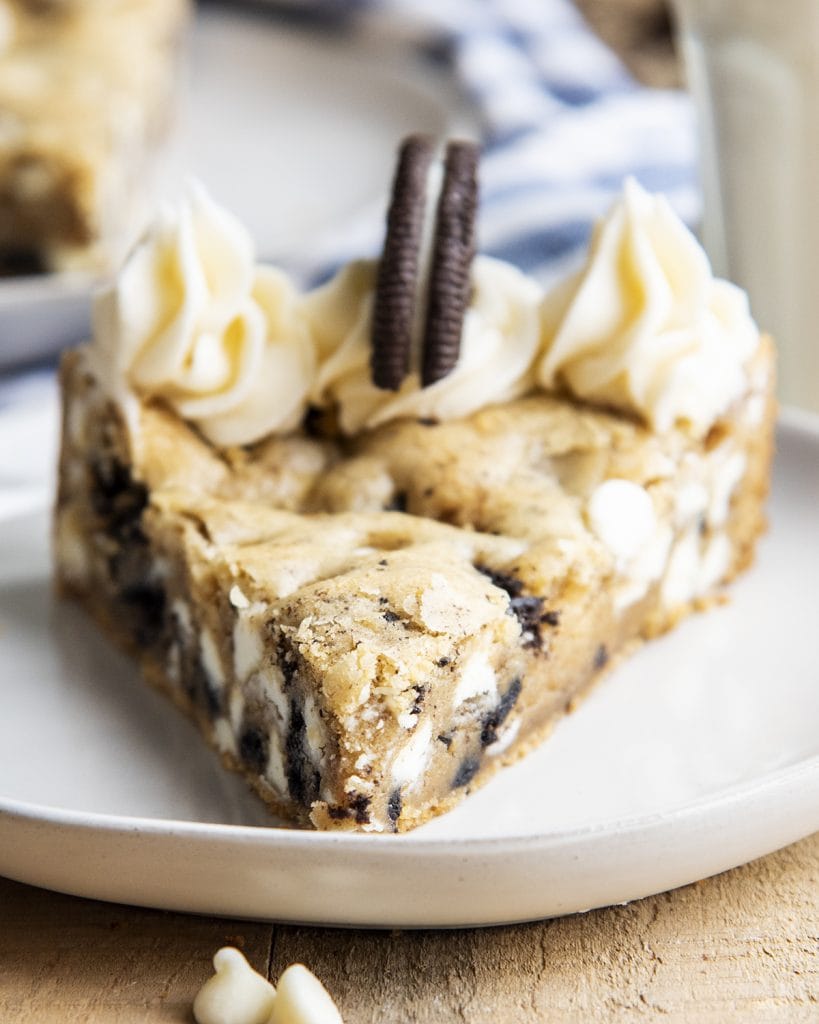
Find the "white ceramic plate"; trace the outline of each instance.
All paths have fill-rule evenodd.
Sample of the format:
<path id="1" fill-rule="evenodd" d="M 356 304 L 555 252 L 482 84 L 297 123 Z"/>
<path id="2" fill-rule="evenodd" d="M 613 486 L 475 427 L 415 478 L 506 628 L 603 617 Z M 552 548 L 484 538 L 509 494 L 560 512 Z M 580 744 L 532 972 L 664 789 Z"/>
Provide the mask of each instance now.
<path id="1" fill-rule="evenodd" d="M 755 568 L 736 583 L 730 604 L 688 620 L 614 672 L 535 754 L 505 771 L 453 812 L 405 836 L 316 834 L 275 827 L 240 781 L 222 770 L 189 724 L 172 706 L 142 683 L 130 663 L 104 641 L 77 607 L 56 603 L 51 595 L 46 513 L 42 508 L 42 476 L 53 446 L 54 416 L 20 410 L 0 418 L 0 481 L 16 479 L 23 498 L 15 506 L 0 495 L 0 873 L 20 880 L 90 897 L 189 911 L 342 925 L 461 926 L 533 919 L 634 899 L 702 878 L 773 850 L 819 829 L 819 689 L 816 655 L 816 610 L 819 605 L 819 418 L 789 416 L 782 426 L 771 508 L 772 527 Z M 19 439 L 27 436 L 40 460 L 21 457 Z"/>
<path id="2" fill-rule="evenodd" d="M 264 258 L 299 265 L 336 232 L 349 232 L 356 219 L 381 201 L 391 173 L 397 141 L 416 129 L 438 135 L 471 129 L 470 114 L 449 79 L 423 62 L 398 40 L 365 38 L 300 30 L 259 13 L 210 6 L 199 12 L 191 42 L 187 97 L 180 121 L 181 129 L 157 190 L 161 196 L 175 193 L 185 175 L 194 174 L 253 231 L 259 252 Z M 0 280 L 0 369 L 41 358 L 81 338 L 88 328 L 90 291 L 94 281 L 80 275 L 48 275 L 42 277 Z"/>

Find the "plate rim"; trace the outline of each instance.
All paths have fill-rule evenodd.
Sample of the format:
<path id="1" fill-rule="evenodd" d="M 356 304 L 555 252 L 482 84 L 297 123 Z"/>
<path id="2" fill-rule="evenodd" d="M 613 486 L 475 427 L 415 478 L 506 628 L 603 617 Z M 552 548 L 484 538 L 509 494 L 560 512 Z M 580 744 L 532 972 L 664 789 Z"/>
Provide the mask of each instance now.
<path id="1" fill-rule="evenodd" d="M 86 812 L 0 797 L 0 816 L 33 824 L 46 824 L 81 832 L 174 837 L 193 840 L 214 839 L 221 843 L 236 841 L 275 848 L 279 844 L 338 847 L 342 852 L 353 849 L 404 856 L 408 847 L 419 854 L 440 853 L 445 847 L 456 846 L 459 852 L 478 856 L 494 853 L 506 846 L 544 849 L 570 845 L 590 840 L 603 842 L 608 839 L 650 831 L 674 821 L 688 821 L 727 808 L 737 809 L 761 793 L 798 786 L 815 786 L 819 797 L 819 757 L 819 753 L 664 811 L 535 834 L 475 837 L 436 836 L 417 838 L 418 833 L 359 833 L 323 831 L 284 826 L 241 825 Z M 817 804 L 817 829 L 819 825 L 819 808 Z"/>

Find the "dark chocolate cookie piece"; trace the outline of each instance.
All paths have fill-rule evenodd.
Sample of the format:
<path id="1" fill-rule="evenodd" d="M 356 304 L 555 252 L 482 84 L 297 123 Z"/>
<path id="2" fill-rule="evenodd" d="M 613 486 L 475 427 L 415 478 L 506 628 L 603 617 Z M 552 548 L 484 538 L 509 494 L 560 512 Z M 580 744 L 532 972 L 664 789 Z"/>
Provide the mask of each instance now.
<path id="1" fill-rule="evenodd" d="M 387 219 L 387 231 L 382 255 L 378 268 L 373 310 L 371 367 L 373 383 L 381 389 L 398 390 L 409 369 L 421 238 L 425 213 L 427 174 L 434 152 L 433 140 L 427 136 L 413 135 L 404 140 L 400 150 Z"/>
<path id="2" fill-rule="evenodd" d="M 477 169 L 480 148 L 472 142 L 454 141 L 447 145 L 443 183 L 437 211 L 423 349 L 422 385 L 426 387 L 445 377 L 457 363 L 464 317 L 470 300 L 470 268 L 475 254 L 476 236 L 475 224 L 478 199 Z"/>

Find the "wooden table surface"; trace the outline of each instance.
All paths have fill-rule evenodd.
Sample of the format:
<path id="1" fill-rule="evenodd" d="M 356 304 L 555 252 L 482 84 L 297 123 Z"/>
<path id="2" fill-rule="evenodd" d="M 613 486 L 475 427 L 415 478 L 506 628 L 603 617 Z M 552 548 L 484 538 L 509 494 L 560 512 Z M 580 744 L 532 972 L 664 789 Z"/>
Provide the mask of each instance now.
<path id="1" fill-rule="evenodd" d="M 524 926 L 442 932 L 348 931 L 213 919 L 99 903 L 56 894 L 0 879 L 0 1024 L 120 1024 L 192 1021 L 190 1006 L 197 989 L 210 973 L 210 957 L 221 944 L 239 945 L 255 967 L 275 980 L 289 962 L 304 962 L 319 975 L 338 1002 L 346 1024 L 465 1021 L 477 1024 L 587 1024 L 655 1020 L 704 1024 L 796 1024 L 819 1021 L 819 833 L 780 852 L 714 878 L 632 904 Z"/>

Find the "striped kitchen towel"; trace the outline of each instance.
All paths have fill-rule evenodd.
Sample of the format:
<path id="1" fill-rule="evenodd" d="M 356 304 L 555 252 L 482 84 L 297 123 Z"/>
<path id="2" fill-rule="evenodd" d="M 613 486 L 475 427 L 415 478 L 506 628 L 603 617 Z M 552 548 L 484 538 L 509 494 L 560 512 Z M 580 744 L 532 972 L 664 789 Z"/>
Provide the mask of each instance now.
<path id="1" fill-rule="evenodd" d="M 614 54 L 594 34 L 570 0 L 319 0 L 319 9 L 347 15 L 348 30 L 373 33 L 403 31 L 410 45 L 420 46 L 444 63 L 469 98 L 476 114 L 484 150 L 481 171 L 480 250 L 512 262 L 548 283 L 574 263 L 587 242 L 592 223 L 607 210 L 628 175 L 634 175 L 649 191 L 664 191 L 685 222 L 696 223 L 701 205 L 695 172 L 696 150 L 694 114 L 688 95 L 678 90 L 648 88 L 637 83 Z M 309 276 L 322 277 L 345 260 L 377 251 L 384 225 L 374 217 L 372 224 L 347 225 L 324 243 Z"/>

